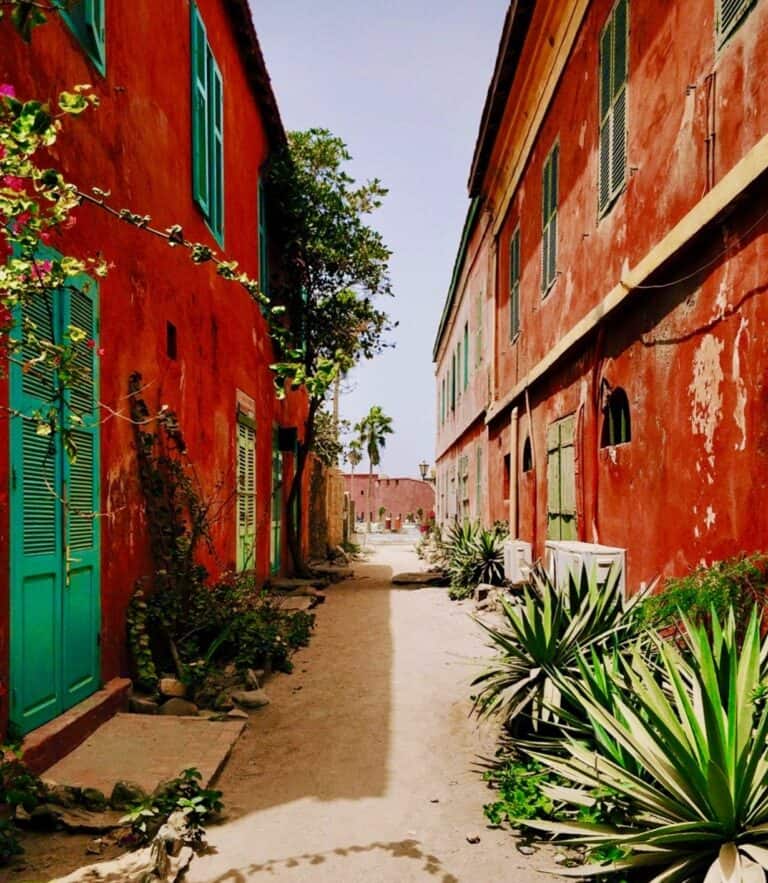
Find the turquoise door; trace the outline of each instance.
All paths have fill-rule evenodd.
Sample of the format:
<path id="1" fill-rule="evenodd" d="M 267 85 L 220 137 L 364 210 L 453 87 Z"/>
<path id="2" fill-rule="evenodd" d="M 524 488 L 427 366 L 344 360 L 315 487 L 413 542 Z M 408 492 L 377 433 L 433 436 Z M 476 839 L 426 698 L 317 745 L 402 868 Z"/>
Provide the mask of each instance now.
<path id="1" fill-rule="evenodd" d="M 33 324 L 38 338 L 59 344 L 66 328 L 73 324 L 86 332 L 86 340 L 76 346 L 76 362 L 81 371 L 80 379 L 62 394 L 57 394 L 58 379 L 51 370 L 29 363 L 36 351 L 25 350 L 10 371 L 11 426 L 10 431 L 11 482 L 10 717 L 13 729 L 19 736 L 43 724 L 96 691 L 100 685 L 99 629 L 100 619 L 99 440 L 97 414 L 97 287 L 85 278 L 79 287 L 53 294 L 40 294 L 24 309 L 24 322 Z M 28 417 L 36 412 L 47 414 L 53 407 L 62 423 L 79 418 L 70 435 L 77 453 L 67 456 L 59 433 L 40 434 L 37 421 Z"/>

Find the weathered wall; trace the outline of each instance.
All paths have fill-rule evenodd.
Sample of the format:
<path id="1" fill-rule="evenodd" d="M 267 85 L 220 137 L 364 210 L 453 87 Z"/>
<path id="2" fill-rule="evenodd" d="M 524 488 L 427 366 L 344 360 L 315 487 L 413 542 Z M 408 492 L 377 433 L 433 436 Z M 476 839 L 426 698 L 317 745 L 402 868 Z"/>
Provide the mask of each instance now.
<path id="1" fill-rule="evenodd" d="M 420 507 L 426 516 L 435 509 L 435 488 L 431 483 L 407 477 L 398 478 L 385 476 L 374 473 L 372 483 L 371 506 L 368 502 L 368 472 L 343 475 L 344 489 L 349 492 L 355 503 L 357 518 L 365 520 L 371 511 L 374 522 L 379 520 L 379 509 L 383 506 L 386 511 L 386 517 L 400 515 L 404 520 L 410 512 L 415 516 Z"/>
<path id="2" fill-rule="evenodd" d="M 327 537 L 327 546 L 332 549 L 342 544 L 344 537 L 344 504 L 345 482 L 344 477 L 340 470 L 334 468 L 327 470 L 326 489 Z"/>
<path id="3" fill-rule="evenodd" d="M 276 403 L 269 366 L 274 357 L 261 313 L 243 289 L 217 278 L 211 266 L 194 267 L 187 253 L 119 222 L 95 207 L 85 205 L 76 212 L 77 225 L 51 244 L 72 254 L 103 254 L 114 266 L 100 285 L 102 364 L 101 398 L 106 406 L 102 435 L 102 676 L 105 681 L 126 670 L 124 610 L 136 579 L 151 571 L 143 504 L 137 481 L 132 427 L 125 421 L 129 375 L 140 372 L 146 385 L 144 396 L 152 409 L 164 403 L 177 412 L 192 460 L 207 492 L 227 501 L 215 530 L 215 568 L 231 567 L 235 558 L 234 476 L 236 396 L 239 389 L 254 400 L 257 426 L 257 576 L 266 577 L 269 565 L 269 516 L 273 425 L 300 426 L 305 412 L 303 395 L 290 395 L 285 403 Z M 111 192 L 111 202 L 151 216 L 159 228 L 181 223 L 187 238 L 218 248 L 191 196 L 190 12 L 188 2 L 164 4 L 161 28 L 154 0 L 107 1 L 107 75 L 102 78 L 90 65 L 76 40 L 57 18 L 35 32 L 31 46 L 24 45 L 5 20 L 0 25 L 0 81 L 14 83 L 19 97 L 53 98 L 62 89 L 90 81 L 101 100 L 100 108 L 66 124 L 52 157 L 70 179 L 87 191 L 94 185 Z M 257 180 L 269 149 L 259 107 L 241 61 L 225 2 L 198 0 L 224 81 L 225 217 L 225 254 L 258 278 Z M 6 426 L 0 428 L 0 489 L 8 487 Z M 179 357 L 173 361 L 166 352 L 166 322 L 176 325 Z M 7 622 L 7 560 L 0 560 L 2 623 Z M 2 633 L 0 678 L 7 680 L 7 634 Z M 6 505 L 0 522 L 0 554 L 7 555 Z M 285 456 L 286 480 L 292 473 L 291 456 Z"/>
<path id="4" fill-rule="evenodd" d="M 768 4 L 759 1 L 721 49 L 715 47 L 714 1 L 631 0 L 630 7 L 627 186 L 608 213 L 598 218 L 598 40 L 613 0 L 586 3 L 538 3 L 481 189 L 497 259 L 484 285 L 495 288 L 494 352 L 489 420 L 488 518 L 508 517 L 509 495 L 516 493 L 519 531 L 542 554 L 547 528 L 547 427 L 567 415 L 576 416 L 576 507 L 579 538 L 628 548 L 630 588 L 658 574 L 681 573 L 699 562 L 767 546 L 765 435 L 767 391 L 762 342 L 767 318 L 768 267 L 765 174 L 737 201 L 662 265 L 610 318 L 601 322 L 529 387 L 530 425 L 524 394 L 509 395 L 622 280 L 690 212 L 694 228 L 700 202 L 768 132 Z M 544 298 L 541 290 L 542 174 L 544 160 L 556 141 L 560 147 L 558 211 L 557 280 Z M 626 444 L 600 449 L 605 388 L 625 388 L 631 407 L 632 439 Z M 518 224 L 521 231 L 521 333 L 514 341 L 509 338 L 509 242 Z M 469 447 L 477 429 L 464 425 L 449 441 L 451 455 Z M 573 45 L 561 74 L 559 67 L 567 20 L 577 21 Z M 518 407 L 518 448 L 509 463 L 510 408 Z M 535 468 L 523 473 L 521 451 L 530 432 Z M 541 99 L 555 81 L 551 103 Z"/>

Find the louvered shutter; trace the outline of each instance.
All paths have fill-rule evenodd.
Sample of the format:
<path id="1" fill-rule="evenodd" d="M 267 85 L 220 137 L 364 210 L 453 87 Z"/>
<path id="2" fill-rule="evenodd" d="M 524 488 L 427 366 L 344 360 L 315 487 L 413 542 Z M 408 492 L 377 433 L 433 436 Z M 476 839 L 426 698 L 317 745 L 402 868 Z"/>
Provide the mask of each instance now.
<path id="1" fill-rule="evenodd" d="M 193 5 L 191 13 L 192 85 L 192 124 L 193 196 L 205 215 L 210 214 L 209 152 L 210 148 L 208 131 L 209 111 L 207 48 L 207 41 L 205 28 L 196 6 Z"/>
<path id="2" fill-rule="evenodd" d="M 600 114 L 598 203 L 600 213 L 605 212 L 625 185 L 627 162 L 627 93 L 628 71 L 628 0 L 619 0 L 614 9 L 602 33 L 600 41 Z"/>
<path id="3" fill-rule="evenodd" d="M 279 448 L 277 429 L 273 435 L 272 465 L 272 481 L 271 544 L 271 573 L 277 573 L 280 569 L 281 564 L 282 540 L 283 498 L 283 472 L 282 453 Z"/>
<path id="4" fill-rule="evenodd" d="M 106 59 L 105 46 L 105 0 L 83 0 L 85 19 L 85 23 L 96 54 L 103 65 Z"/>
<path id="5" fill-rule="evenodd" d="M 549 426 L 547 432 L 547 501 L 548 523 L 547 536 L 551 539 L 560 539 L 560 469 L 559 446 L 559 427 L 556 423 Z"/>
<path id="6" fill-rule="evenodd" d="M 67 464 L 69 473 L 67 509 L 68 507 L 68 541 L 71 549 L 80 551 L 94 548 L 99 504 L 97 497 L 98 482 L 96 450 L 97 442 L 97 419 L 95 395 L 97 387 L 98 361 L 95 351 L 98 333 L 94 304 L 88 288 L 70 290 L 68 322 L 86 332 L 86 339 L 76 344 L 74 361 L 76 375 L 68 395 L 69 406 L 76 420 L 72 433 L 75 455 Z"/>
<path id="7" fill-rule="evenodd" d="M 65 397 L 65 416 L 72 425 L 71 438 L 73 449 L 62 460 L 64 483 L 63 491 L 65 526 L 65 564 L 62 623 L 62 662 L 63 704 L 66 709 L 83 700 L 99 686 L 99 650 L 98 646 L 100 579 L 100 502 L 98 391 L 98 287 L 88 277 L 79 277 L 76 286 L 68 287 L 64 305 L 64 326 L 77 326 L 85 333 L 86 339 L 76 344 L 74 360 L 76 375 Z"/>
<path id="8" fill-rule="evenodd" d="M 224 226 L 224 169 L 223 136 L 223 85 L 220 71 L 208 48 L 209 77 L 210 147 L 210 167 L 209 178 L 211 182 L 211 206 L 210 219 L 212 229 L 217 238 L 221 242 L 223 238 Z"/>
<path id="9" fill-rule="evenodd" d="M 735 30 L 747 11 L 753 4 L 755 0 L 717 0 L 717 16 L 718 34 L 721 44 Z"/>
<path id="10" fill-rule="evenodd" d="M 513 340 L 520 330 L 520 232 L 519 229 L 513 234 L 510 245 L 510 334 Z"/>
<path id="11" fill-rule="evenodd" d="M 237 570 L 252 569 L 255 565 L 256 486 L 255 481 L 255 428 L 238 420 L 237 428 Z"/>

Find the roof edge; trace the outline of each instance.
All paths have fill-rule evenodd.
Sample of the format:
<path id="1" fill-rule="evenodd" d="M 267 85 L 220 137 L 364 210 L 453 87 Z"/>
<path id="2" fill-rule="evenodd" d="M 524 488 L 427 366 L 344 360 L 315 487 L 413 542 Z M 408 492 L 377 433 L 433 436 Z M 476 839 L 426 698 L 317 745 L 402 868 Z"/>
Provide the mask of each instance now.
<path id="1" fill-rule="evenodd" d="M 479 194 L 498 130 L 503 117 L 511 87 L 515 77 L 535 5 L 537 0 L 511 0 L 504 23 L 493 73 L 489 86 L 482 114 L 468 181 L 470 197 Z"/>
<path id="2" fill-rule="evenodd" d="M 254 24 L 252 14 L 248 0 L 230 0 L 227 6 L 235 31 L 252 88 L 260 104 L 268 137 L 273 147 L 282 148 L 287 144 L 287 138 L 275 95 Z"/>
<path id="3" fill-rule="evenodd" d="M 433 362 L 437 362 L 437 356 L 446 326 L 454 301 L 462 268 L 465 260 L 470 237 L 477 219 L 481 200 L 475 196 L 470 202 L 462 231 L 459 248 L 454 263 L 451 280 L 439 324 L 433 348 Z"/>

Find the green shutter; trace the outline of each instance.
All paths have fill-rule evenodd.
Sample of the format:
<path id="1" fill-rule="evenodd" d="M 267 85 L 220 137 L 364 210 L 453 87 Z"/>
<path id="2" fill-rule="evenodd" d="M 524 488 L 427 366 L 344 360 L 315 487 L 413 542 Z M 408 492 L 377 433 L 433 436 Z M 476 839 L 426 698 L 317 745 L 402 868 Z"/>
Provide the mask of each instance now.
<path id="1" fill-rule="evenodd" d="M 469 380 L 469 326 L 468 322 L 465 322 L 464 331 L 464 348 L 463 381 L 465 390 L 468 386 Z"/>
<path id="2" fill-rule="evenodd" d="M 223 84 L 220 71 L 209 49 L 208 59 L 210 75 L 209 81 L 210 91 L 209 111 L 211 116 L 209 129 L 210 137 L 210 167 L 209 178 L 212 182 L 211 191 L 211 208 L 210 217 L 211 229 L 219 243 L 223 245 L 224 223 L 224 159 L 223 136 Z"/>
<path id="3" fill-rule="evenodd" d="M 255 454 L 255 428 L 248 422 L 237 420 L 237 537 L 236 566 L 239 571 L 255 567 L 255 533 L 256 511 Z"/>
<path id="4" fill-rule="evenodd" d="M 542 239 L 542 288 L 545 294 L 556 279 L 557 214 L 558 201 L 559 151 L 559 146 L 555 144 L 544 165 L 542 185 L 542 214 L 543 218 Z"/>
<path id="5" fill-rule="evenodd" d="M 224 222 L 223 83 L 221 74 L 208 42 L 205 26 L 197 8 L 194 4 L 191 8 L 191 64 L 193 197 L 201 209 L 217 241 L 223 245 Z"/>
<path id="6" fill-rule="evenodd" d="M 98 71 L 103 75 L 106 70 L 105 13 L 105 0 L 75 0 L 70 9 L 61 9 L 60 14 L 75 36 Z"/>
<path id="7" fill-rule="evenodd" d="M 208 96 L 207 40 L 205 28 L 196 6 L 192 5 L 192 18 L 191 37 L 192 59 L 192 139 L 193 161 L 193 196 L 207 218 L 210 210 L 209 155 L 208 121 L 209 117 Z"/>
<path id="8" fill-rule="evenodd" d="M 601 36 L 600 45 L 600 115 L 598 203 L 600 214 L 606 211 L 625 185 L 627 161 L 627 91 L 628 69 L 628 0 L 618 0 Z"/>
<path id="9" fill-rule="evenodd" d="M 510 242 L 510 335 L 513 340 L 520 331 L 520 305 L 519 301 L 520 291 L 520 232 L 518 228 L 513 235 Z"/>
<path id="10" fill-rule="evenodd" d="M 282 541 L 283 495 L 283 471 L 282 452 L 280 451 L 278 431 L 275 427 L 273 434 L 272 459 L 272 486 L 271 509 L 271 570 L 273 574 L 278 573 L 281 567 Z"/>

